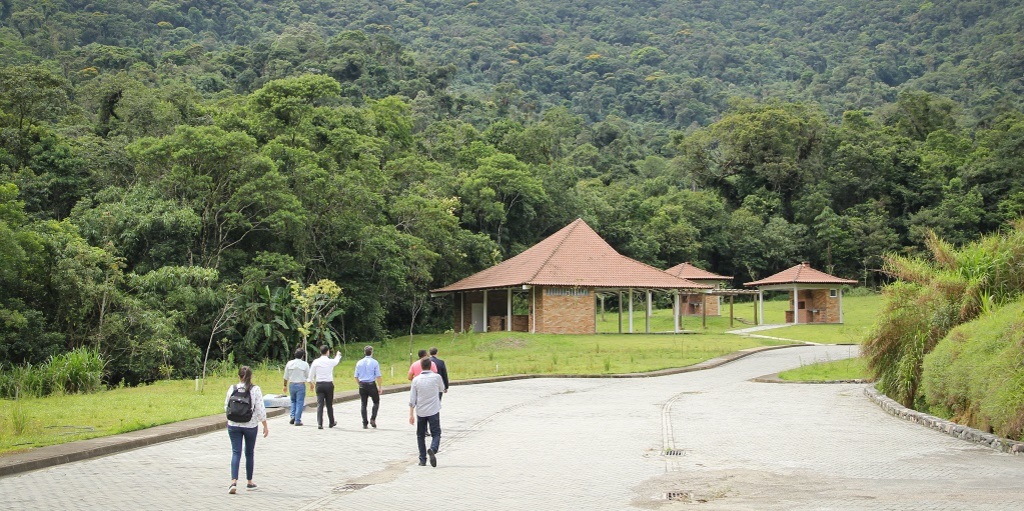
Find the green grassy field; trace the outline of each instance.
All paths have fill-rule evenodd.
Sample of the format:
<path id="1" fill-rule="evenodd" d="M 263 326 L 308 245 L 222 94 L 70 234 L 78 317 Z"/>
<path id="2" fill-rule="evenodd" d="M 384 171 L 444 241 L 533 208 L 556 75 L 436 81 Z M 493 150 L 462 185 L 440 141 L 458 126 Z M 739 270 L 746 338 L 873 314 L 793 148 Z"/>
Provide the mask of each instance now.
<path id="1" fill-rule="evenodd" d="M 808 364 L 795 369 L 779 373 L 779 378 L 788 381 L 824 381 L 847 380 L 867 380 L 869 375 L 865 359 L 858 357 L 851 357 L 846 359 L 839 360 L 809 361 Z"/>
<path id="2" fill-rule="evenodd" d="M 417 350 L 436 346 L 449 365 L 451 378 L 457 380 L 516 374 L 603 374 L 643 372 L 690 365 L 745 348 L 783 344 L 787 341 L 746 337 L 723 333 L 730 329 L 727 303 L 724 317 L 707 317 L 705 329 L 700 317 L 685 317 L 682 325 L 687 334 L 665 334 L 673 329 L 671 310 L 656 310 L 651 321 L 651 334 L 628 334 L 558 335 L 506 332 L 418 335 L 375 343 L 375 357 L 380 361 L 386 385 L 407 383 L 406 374 Z M 196 380 L 171 380 L 134 388 L 118 388 L 91 394 L 62 395 L 18 400 L 0 400 L 0 454 L 31 448 L 126 432 L 187 419 L 223 413 L 225 390 L 238 379 L 224 371 L 207 379 L 204 392 L 196 390 Z M 774 336 L 819 342 L 854 334 L 875 318 L 881 300 L 875 296 L 845 299 L 847 324 L 800 326 L 768 331 Z M 352 377 L 355 362 L 362 357 L 362 344 L 343 346 L 343 360 L 334 372 L 338 391 L 355 389 Z M 254 381 L 268 394 L 282 394 L 282 368 L 286 361 L 254 367 Z M 618 315 L 607 311 L 603 319 L 598 317 L 598 332 L 618 332 Z M 735 315 L 753 322 L 753 303 L 735 305 Z M 634 332 L 646 331 L 641 305 L 634 313 Z M 785 310 L 785 301 L 766 302 L 766 310 Z M 737 321 L 734 328 L 748 326 Z M 776 333 L 787 330 L 792 331 L 783 336 Z"/>

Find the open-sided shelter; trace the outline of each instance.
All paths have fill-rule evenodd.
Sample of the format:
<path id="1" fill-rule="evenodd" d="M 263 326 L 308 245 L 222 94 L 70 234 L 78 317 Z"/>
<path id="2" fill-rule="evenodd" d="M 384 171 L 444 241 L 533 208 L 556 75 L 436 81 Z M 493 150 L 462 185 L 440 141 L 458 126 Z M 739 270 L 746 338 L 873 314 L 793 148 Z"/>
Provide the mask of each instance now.
<path id="1" fill-rule="evenodd" d="M 619 254 L 580 218 L 523 252 L 505 261 L 445 287 L 433 290 L 433 294 L 455 294 L 454 331 L 464 332 L 470 329 L 480 332 L 500 330 L 540 333 L 596 333 L 596 303 L 598 293 L 629 293 L 630 331 L 632 331 L 632 299 L 634 291 L 647 291 L 647 316 L 651 311 L 651 291 L 671 292 L 674 296 L 675 330 L 679 331 L 679 293 L 683 290 L 708 289 L 712 287 L 671 275 L 661 270 Z"/>
<path id="2" fill-rule="evenodd" d="M 721 296 L 710 295 L 706 292 L 686 293 L 682 299 L 681 315 L 686 316 L 721 316 Z M 725 283 L 732 280 L 732 276 L 723 276 L 697 267 L 688 262 L 684 262 L 665 271 L 675 276 L 699 283 L 707 284 L 716 289 L 724 287 Z"/>
<path id="3" fill-rule="evenodd" d="M 785 322 L 794 324 L 811 323 L 843 323 L 842 300 L 842 285 L 857 285 L 857 280 L 843 279 L 811 268 L 809 262 L 804 262 L 761 280 L 745 283 L 745 286 L 757 288 L 759 293 L 759 324 L 764 324 L 763 303 L 763 292 L 773 290 L 789 290 L 790 310 L 786 311 Z"/>

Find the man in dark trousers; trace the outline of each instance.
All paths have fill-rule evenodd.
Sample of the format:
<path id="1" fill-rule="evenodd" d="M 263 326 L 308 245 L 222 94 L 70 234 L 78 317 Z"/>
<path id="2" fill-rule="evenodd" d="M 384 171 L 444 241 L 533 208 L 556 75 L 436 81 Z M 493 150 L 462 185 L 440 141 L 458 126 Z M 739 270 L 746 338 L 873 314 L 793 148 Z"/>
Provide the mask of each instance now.
<path id="1" fill-rule="evenodd" d="M 323 412 L 326 407 L 329 423 L 331 429 L 336 426 L 333 410 L 334 384 L 333 369 L 341 360 L 341 353 L 337 350 L 335 359 L 329 358 L 330 349 L 326 344 L 320 347 L 321 356 L 310 364 L 308 379 L 310 390 L 315 392 L 317 396 L 317 420 L 319 429 L 323 429 Z"/>
<path id="2" fill-rule="evenodd" d="M 375 429 L 377 427 L 375 420 L 378 412 L 380 395 L 382 388 L 382 378 L 378 361 L 372 358 L 373 346 L 364 346 L 364 357 L 355 366 L 354 376 L 358 384 L 361 401 L 361 412 L 363 428 L 367 429 L 368 422 Z M 372 400 L 372 412 L 368 421 L 367 412 L 368 400 Z"/>
<path id="3" fill-rule="evenodd" d="M 447 392 L 449 387 L 449 381 L 448 374 L 445 362 L 437 357 L 438 348 L 432 346 L 429 350 L 431 360 L 436 366 L 436 371 L 441 377 L 444 385 L 444 389 L 443 393 L 439 395 L 439 399 L 443 397 L 443 394 Z"/>
<path id="4" fill-rule="evenodd" d="M 443 391 L 443 382 L 440 376 L 431 370 L 431 362 L 428 357 L 421 361 L 421 372 L 413 379 L 410 390 L 409 413 L 409 423 L 417 426 L 416 436 L 419 453 L 419 466 L 425 466 L 429 455 L 430 466 L 437 467 L 436 454 L 439 448 L 441 435 L 440 418 L 441 401 L 439 397 Z M 425 439 L 428 427 L 432 438 L 430 448 L 426 448 Z"/>

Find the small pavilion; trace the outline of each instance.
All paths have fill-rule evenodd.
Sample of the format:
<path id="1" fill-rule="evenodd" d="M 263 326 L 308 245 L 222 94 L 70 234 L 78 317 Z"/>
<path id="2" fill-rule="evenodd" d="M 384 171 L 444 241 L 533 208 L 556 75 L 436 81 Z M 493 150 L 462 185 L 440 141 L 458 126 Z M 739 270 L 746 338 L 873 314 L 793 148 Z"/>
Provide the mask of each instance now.
<path id="1" fill-rule="evenodd" d="M 680 293 L 686 290 L 711 289 L 710 285 L 698 283 L 669 274 L 661 270 L 619 254 L 588 225 L 582 219 L 578 219 L 516 256 L 452 284 L 432 291 L 435 295 L 454 294 L 456 303 L 453 323 L 455 332 L 515 331 L 537 333 L 596 333 L 598 296 L 616 292 L 621 299 L 623 293 L 628 293 L 629 333 L 633 330 L 633 298 L 636 291 L 646 293 L 646 331 L 649 331 L 653 292 L 672 293 L 674 300 L 674 331 L 680 332 Z M 621 332 L 623 310 L 619 306 L 619 323 Z"/>
<path id="2" fill-rule="evenodd" d="M 721 296 L 713 295 L 706 292 L 690 293 L 683 296 L 681 315 L 686 316 L 721 316 Z M 710 285 L 714 289 L 724 288 L 727 282 L 731 281 L 733 277 L 719 275 L 697 267 L 688 262 L 684 262 L 665 271 L 672 275 L 696 282 Z"/>
<path id="3" fill-rule="evenodd" d="M 794 324 L 815 323 L 843 323 L 842 298 L 842 285 L 857 285 L 857 280 L 843 279 L 811 268 L 807 261 L 761 280 L 745 283 L 746 287 L 757 287 L 759 297 L 759 324 L 764 324 L 763 303 L 763 291 L 784 290 L 789 292 L 790 309 L 786 311 L 785 322 Z"/>

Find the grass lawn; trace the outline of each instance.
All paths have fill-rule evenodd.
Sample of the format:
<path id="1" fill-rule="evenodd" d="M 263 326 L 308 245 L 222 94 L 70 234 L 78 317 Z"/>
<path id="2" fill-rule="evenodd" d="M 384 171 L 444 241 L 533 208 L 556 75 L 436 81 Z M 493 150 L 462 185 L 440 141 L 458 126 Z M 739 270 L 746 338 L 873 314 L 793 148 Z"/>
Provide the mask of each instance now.
<path id="1" fill-rule="evenodd" d="M 824 381 L 847 380 L 861 380 L 870 378 L 865 359 L 858 357 L 852 357 L 847 359 L 812 363 L 795 369 L 779 373 L 779 379 L 790 381 Z"/>
<path id="2" fill-rule="evenodd" d="M 871 295 L 867 296 L 843 296 L 844 324 L 815 324 L 797 325 L 770 330 L 764 334 L 777 337 L 812 342 L 834 344 L 843 344 L 847 343 L 860 344 L 868 335 L 881 310 L 882 300 L 881 295 Z M 768 323 L 783 323 L 784 311 L 791 307 L 786 299 L 765 301 L 765 316 Z M 772 318 L 778 318 L 775 322 Z"/>
<path id="3" fill-rule="evenodd" d="M 406 374 L 417 350 L 436 346 L 447 363 L 452 380 L 519 374 L 601 374 L 643 372 L 690 365 L 745 348 L 787 343 L 782 341 L 724 334 L 730 327 L 727 301 L 723 306 L 724 317 L 706 317 L 706 329 L 700 316 L 683 318 L 683 329 L 697 334 L 665 334 L 673 330 L 672 310 L 654 310 L 650 333 L 618 334 L 618 315 L 610 311 L 598 319 L 597 335 L 559 335 L 506 332 L 418 335 L 374 343 L 376 358 L 380 361 L 385 385 L 407 383 Z M 31 448 L 120 433 L 203 416 L 222 414 L 226 389 L 237 380 L 232 371 L 208 377 L 203 392 L 197 391 L 195 380 L 169 380 L 134 388 L 119 388 L 95 393 L 0 401 L 0 454 Z M 769 331 L 774 336 L 819 342 L 860 342 L 856 339 L 836 341 L 836 336 L 851 336 L 873 320 L 882 303 L 878 296 L 844 298 L 847 325 L 807 325 Z M 355 389 L 352 377 L 355 362 L 362 357 L 362 344 L 343 346 L 343 359 L 334 373 L 338 391 Z M 283 361 L 254 367 L 254 381 L 268 394 L 281 393 Z M 735 316 L 753 322 L 753 304 L 749 301 L 735 304 Z M 646 332 L 642 303 L 634 311 L 634 332 Z M 766 302 L 766 318 L 769 310 L 785 310 L 785 300 Z M 748 326 L 737 320 L 732 328 Z"/>

